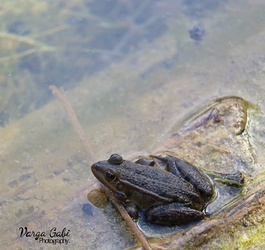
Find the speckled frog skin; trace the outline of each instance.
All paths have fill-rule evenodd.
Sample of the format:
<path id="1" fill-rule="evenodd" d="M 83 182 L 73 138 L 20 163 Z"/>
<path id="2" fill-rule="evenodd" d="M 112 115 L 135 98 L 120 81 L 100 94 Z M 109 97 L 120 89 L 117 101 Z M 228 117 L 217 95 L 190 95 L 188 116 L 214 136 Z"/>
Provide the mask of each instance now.
<path id="1" fill-rule="evenodd" d="M 122 202 L 131 216 L 136 220 L 138 217 L 138 210 L 142 208 L 145 212 L 145 217 L 148 223 L 163 225 L 179 225 L 202 219 L 205 217 L 203 210 L 205 206 L 214 196 L 215 192 L 213 184 L 207 175 L 189 163 L 172 156 L 161 157 L 157 158 L 165 163 L 167 170 L 150 166 L 155 164 L 153 160 L 142 160 L 135 162 L 124 160 L 119 154 L 114 154 L 106 161 L 100 161 L 92 165 L 91 169 L 96 178 L 106 187 L 112 191 L 118 200 Z"/>

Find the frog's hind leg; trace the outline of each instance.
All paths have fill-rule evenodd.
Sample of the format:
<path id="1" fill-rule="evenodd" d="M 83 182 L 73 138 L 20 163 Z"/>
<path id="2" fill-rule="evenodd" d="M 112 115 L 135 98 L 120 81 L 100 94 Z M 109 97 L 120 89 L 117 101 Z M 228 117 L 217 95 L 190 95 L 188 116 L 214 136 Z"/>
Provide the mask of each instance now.
<path id="1" fill-rule="evenodd" d="M 155 164 L 154 160 L 151 159 L 146 157 L 142 157 L 140 158 L 136 161 L 134 162 L 141 165 L 150 166 L 154 166 Z"/>
<path id="2" fill-rule="evenodd" d="M 145 213 L 146 220 L 151 223 L 161 225 L 170 226 L 181 225 L 200 220 L 204 218 L 205 214 L 201 211 L 190 208 L 182 204 L 176 203 L 172 203 L 170 204 L 162 205 L 150 208 Z"/>

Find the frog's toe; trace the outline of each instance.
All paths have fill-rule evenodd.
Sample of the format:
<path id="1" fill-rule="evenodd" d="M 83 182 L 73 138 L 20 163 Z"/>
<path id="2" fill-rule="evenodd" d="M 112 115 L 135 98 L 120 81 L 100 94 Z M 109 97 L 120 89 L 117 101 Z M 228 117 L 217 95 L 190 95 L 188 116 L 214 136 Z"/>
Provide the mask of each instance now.
<path id="1" fill-rule="evenodd" d="M 172 226 L 177 225 L 181 225 L 203 219 L 205 217 L 204 213 L 198 210 L 192 209 L 188 207 L 178 203 L 173 203 L 171 204 L 163 205 L 151 208 L 146 211 L 145 216 L 147 221 L 154 224 Z"/>
<path id="2" fill-rule="evenodd" d="M 127 202 L 125 206 L 126 210 L 128 213 L 132 218 L 132 219 L 137 220 L 139 218 L 139 214 L 137 206 L 133 203 L 131 202 Z"/>

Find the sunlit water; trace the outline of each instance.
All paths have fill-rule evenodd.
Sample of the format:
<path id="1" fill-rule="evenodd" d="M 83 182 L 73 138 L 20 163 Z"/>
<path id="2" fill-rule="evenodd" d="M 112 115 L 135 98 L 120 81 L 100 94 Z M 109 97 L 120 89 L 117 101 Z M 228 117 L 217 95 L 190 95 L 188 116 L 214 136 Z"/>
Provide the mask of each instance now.
<path id="1" fill-rule="evenodd" d="M 3 0 L 0 15 L 3 25 L 1 32 L 0 121 L 1 207 L 1 242 L 7 249 L 24 248 L 50 248 L 52 243 L 41 243 L 32 237 L 21 237 L 19 228 L 27 226 L 30 231 L 49 233 L 54 226 L 58 231 L 70 230 L 68 245 L 57 243 L 56 247 L 98 249 L 122 249 L 135 245 L 135 240 L 111 205 L 103 209 L 97 208 L 89 203 L 86 196 L 96 182 L 89 168 L 94 161 L 105 159 L 114 151 L 128 158 L 137 155 L 147 154 L 159 148 L 175 124 L 180 127 L 185 118 L 199 106 L 217 97 L 228 95 L 237 95 L 257 105 L 260 110 L 264 110 L 264 41 L 265 35 L 264 24 L 265 4 L 258 1 L 223 1 L 198 3 L 194 1 L 180 1 L 168 1 L 92 1 L 88 2 L 64 1 L 33 2 L 30 8 L 25 2 L 14 3 Z M 71 125 L 62 104 L 54 98 L 47 87 L 52 84 L 63 88 L 83 127 L 93 151 L 93 159 L 88 157 L 81 141 Z M 260 124 L 264 124 L 264 116 L 260 115 L 251 131 L 256 158 L 253 171 L 262 172 L 259 163 L 264 161 L 263 142 L 264 132 Z M 92 207 L 90 212 L 82 210 L 85 204 Z"/>

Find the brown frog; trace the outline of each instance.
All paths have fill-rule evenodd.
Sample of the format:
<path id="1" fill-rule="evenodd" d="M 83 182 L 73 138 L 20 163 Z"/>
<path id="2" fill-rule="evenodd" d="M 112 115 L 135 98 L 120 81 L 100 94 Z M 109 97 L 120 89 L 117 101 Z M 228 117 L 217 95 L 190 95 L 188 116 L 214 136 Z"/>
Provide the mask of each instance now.
<path id="1" fill-rule="evenodd" d="M 100 161 L 92 165 L 91 169 L 96 178 L 106 187 L 111 190 L 114 194 L 124 205 L 129 213 L 134 219 L 138 219 L 138 209 L 144 209 L 147 222 L 155 224 L 166 225 L 179 225 L 202 219 L 205 217 L 204 209 L 206 204 L 214 197 L 215 193 L 214 185 L 208 176 L 194 166 L 187 162 L 173 156 L 159 157 L 154 157 L 164 162 L 167 167 L 167 171 L 149 165 L 154 165 L 154 160 L 149 160 L 141 159 L 137 162 L 128 161 L 123 159 L 119 154 L 112 154 L 107 161 Z"/>

